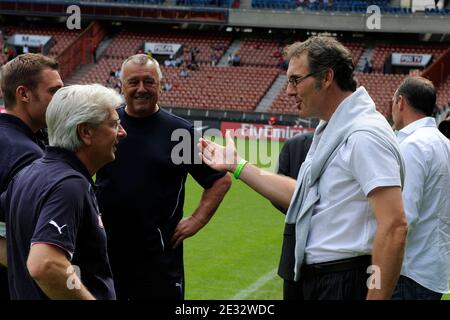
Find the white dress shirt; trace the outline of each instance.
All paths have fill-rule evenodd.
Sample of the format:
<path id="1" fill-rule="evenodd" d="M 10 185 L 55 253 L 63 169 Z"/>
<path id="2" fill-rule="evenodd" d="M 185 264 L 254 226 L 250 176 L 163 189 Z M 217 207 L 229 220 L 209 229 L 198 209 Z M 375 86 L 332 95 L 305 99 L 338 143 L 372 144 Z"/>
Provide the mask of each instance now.
<path id="1" fill-rule="evenodd" d="M 434 118 L 426 117 L 411 123 L 399 131 L 397 137 L 404 160 L 406 169 L 405 176 L 405 183 L 403 191 L 404 208 L 408 222 L 408 231 L 407 244 L 401 274 L 412 279 L 424 287 L 435 292 L 444 293 L 449 293 L 450 268 L 450 142 L 437 128 Z"/>

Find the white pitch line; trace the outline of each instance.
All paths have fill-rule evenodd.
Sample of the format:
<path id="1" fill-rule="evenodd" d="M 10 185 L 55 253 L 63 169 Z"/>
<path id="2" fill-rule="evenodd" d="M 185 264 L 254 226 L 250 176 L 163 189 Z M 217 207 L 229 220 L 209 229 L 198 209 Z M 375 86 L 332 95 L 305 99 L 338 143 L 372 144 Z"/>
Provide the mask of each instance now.
<path id="1" fill-rule="evenodd" d="M 237 293 L 236 295 L 229 299 L 230 300 L 243 300 L 247 298 L 250 295 L 255 292 L 271 280 L 277 275 L 277 268 L 275 268 L 275 269 L 264 275 L 257 280 L 249 286 L 246 288 Z"/>

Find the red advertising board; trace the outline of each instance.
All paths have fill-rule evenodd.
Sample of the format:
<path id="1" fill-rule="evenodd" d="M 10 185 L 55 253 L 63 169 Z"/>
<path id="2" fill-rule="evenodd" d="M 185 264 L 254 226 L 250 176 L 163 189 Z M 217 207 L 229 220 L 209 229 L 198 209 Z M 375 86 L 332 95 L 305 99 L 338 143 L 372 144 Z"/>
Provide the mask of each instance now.
<path id="1" fill-rule="evenodd" d="M 233 132 L 232 136 L 240 138 L 255 139 L 264 139 L 271 140 L 284 141 L 298 134 L 315 131 L 313 128 L 306 128 L 299 126 L 286 126 L 280 125 L 258 124 L 247 123 L 231 122 L 221 122 L 221 131 L 224 136 L 227 130 L 231 130 Z"/>

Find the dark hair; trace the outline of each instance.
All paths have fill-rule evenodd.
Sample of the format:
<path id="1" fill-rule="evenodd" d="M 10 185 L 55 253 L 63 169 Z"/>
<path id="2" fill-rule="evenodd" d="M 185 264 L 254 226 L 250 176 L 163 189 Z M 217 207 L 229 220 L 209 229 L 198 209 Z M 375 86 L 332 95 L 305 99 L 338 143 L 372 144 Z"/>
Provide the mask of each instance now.
<path id="1" fill-rule="evenodd" d="M 58 63 L 52 58 L 43 55 L 41 54 L 29 53 L 27 54 L 21 54 L 1 67 L 1 89 L 3 93 L 6 108 L 16 104 L 16 90 L 18 86 L 24 86 L 32 91 L 36 89 L 41 79 L 41 72 L 46 69 L 58 70 Z"/>
<path id="2" fill-rule="evenodd" d="M 436 92 L 433 83 L 427 79 L 422 77 L 407 77 L 400 85 L 396 93 L 396 97 L 402 95 L 410 106 L 417 111 L 423 113 L 427 116 L 431 116 L 435 110 L 436 100 Z"/>
<path id="3" fill-rule="evenodd" d="M 297 42 L 288 47 L 285 53 L 286 56 L 289 60 L 294 57 L 298 57 L 307 52 L 309 67 L 311 74 L 316 72 L 320 73 L 316 76 L 319 80 L 323 79 L 325 71 L 331 68 L 334 72 L 334 79 L 341 90 L 354 92 L 356 89 L 356 82 L 354 78 L 354 64 L 353 64 L 351 52 L 337 40 L 331 37 L 325 36 L 314 36 L 303 42 Z"/>
<path id="4" fill-rule="evenodd" d="M 448 138 L 450 139 L 450 120 L 443 120 L 439 125 L 438 127 L 439 131 L 443 134 Z"/>

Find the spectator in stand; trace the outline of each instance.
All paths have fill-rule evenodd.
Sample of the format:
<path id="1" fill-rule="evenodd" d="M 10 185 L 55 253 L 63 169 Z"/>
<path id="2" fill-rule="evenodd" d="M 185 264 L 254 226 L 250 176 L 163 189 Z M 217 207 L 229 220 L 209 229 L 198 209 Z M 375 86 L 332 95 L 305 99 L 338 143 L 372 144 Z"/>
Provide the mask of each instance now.
<path id="1" fill-rule="evenodd" d="M 370 60 L 366 58 L 365 59 L 365 63 L 363 69 L 363 73 L 372 73 L 373 69 L 373 67 L 371 59 Z"/>
<path id="2" fill-rule="evenodd" d="M 171 90 L 172 88 L 172 84 L 166 80 L 164 82 L 163 80 L 162 89 L 162 90 L 166 92 Z"/>
<path id="3" fill-rule="evenodd" d="M 179 74 L 180 77 L 183 78 L 187 78 L 189 75 L 189 69 L 188 71 L 186 67 L 183 67 Z"/>
<path id="4" fill-rule="evenodd" d="M 183 62 L 183 58 L 182 56 L 178 56 L 180 57 L 176 58 L 175 66 L 178 67 L 182 66 L 184 61 Z"/>
<path id="5" fill-rule="evenodd" d="M 230 66 L 232 66 L 233 62 L 233 55 L 231 54 L 229 54 L 227 60 L 227 64 Z"/>
<path id="6" fill-rule="evenodd" d="M 174 67 L 176 66 L 176 62 L 172 54 L 171 56 L 170 54 L 169 58 L 164 61 L 164 65 L 167 67 Z"/>
<path id="7" fill-rule="evenodd" d="M 234 54 L 232 64 L 234 66 L 240 66 L 241 58 L 238 54 Z"/>

